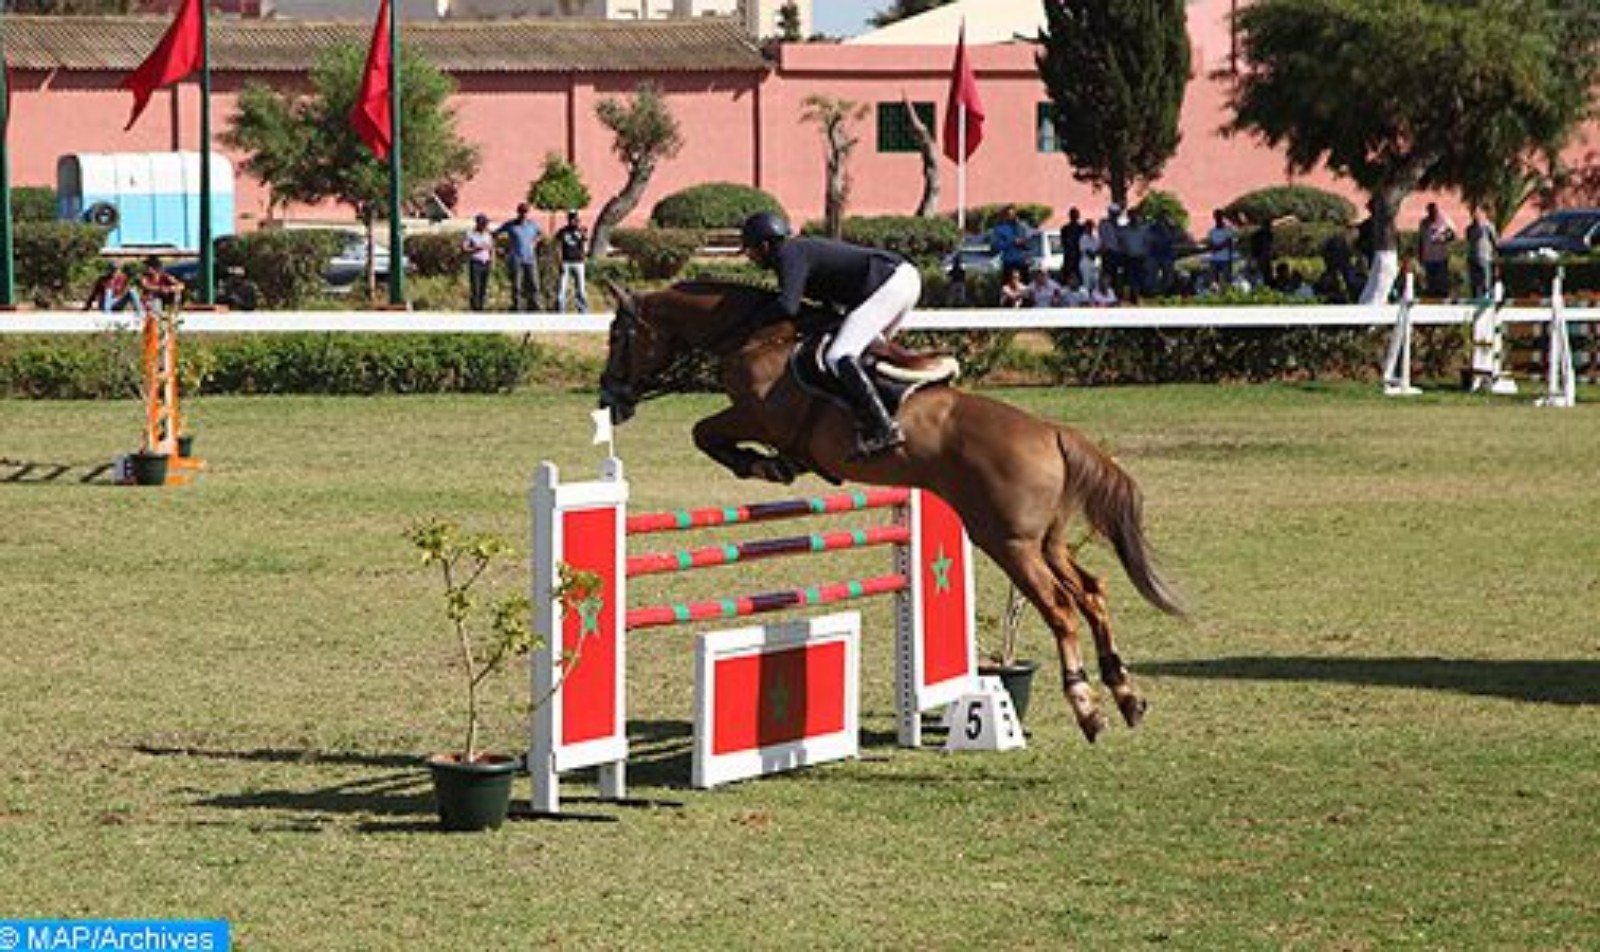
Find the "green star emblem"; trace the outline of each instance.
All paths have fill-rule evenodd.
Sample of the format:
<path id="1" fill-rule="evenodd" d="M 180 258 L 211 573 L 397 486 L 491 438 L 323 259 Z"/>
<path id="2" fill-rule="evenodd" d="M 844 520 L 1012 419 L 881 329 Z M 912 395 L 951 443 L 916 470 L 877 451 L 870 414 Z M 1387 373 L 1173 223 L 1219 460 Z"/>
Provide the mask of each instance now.
<path id="1" fill-rule="evenodd" d="M 953 562 L 945 553 L 941 544 L 937 551 L 937 556 L 931 563 L 931 567 L 934 573 L 935 591 L 940 592 L 950 591 L 950 580 L 949 575 Z"/>
<path id="2" fill-rule="evenodd" d="M 766 693 L 767 722 L 771 725 L 787 725 L 790 717 L 790 703 L 792 694 L 787 678 L 779 677 L 770 683 Z"/>
<path id="3" fill-rule="evenodd" d="M 580 638 L 600 634 L 599 627 L 600 616 L 604 606 L 604 599 L 598 595 L 589 595 L 580 601 L 577 606 L 580 617 Z"/>

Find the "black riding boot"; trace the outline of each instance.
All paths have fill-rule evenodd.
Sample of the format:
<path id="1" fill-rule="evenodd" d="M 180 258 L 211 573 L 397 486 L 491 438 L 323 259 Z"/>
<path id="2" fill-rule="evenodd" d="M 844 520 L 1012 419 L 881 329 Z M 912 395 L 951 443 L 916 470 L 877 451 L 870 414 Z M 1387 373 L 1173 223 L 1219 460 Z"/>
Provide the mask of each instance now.
<path id="1" fill-rule="evenodd" d="M 856 358 L 844 357 L 837 362 L 835 372 L 855 408 L 859 430 L 859 456 L 866 457 L 904 443 L 904 435 L 898 423 L 888 412 L 874 386 Z"/>

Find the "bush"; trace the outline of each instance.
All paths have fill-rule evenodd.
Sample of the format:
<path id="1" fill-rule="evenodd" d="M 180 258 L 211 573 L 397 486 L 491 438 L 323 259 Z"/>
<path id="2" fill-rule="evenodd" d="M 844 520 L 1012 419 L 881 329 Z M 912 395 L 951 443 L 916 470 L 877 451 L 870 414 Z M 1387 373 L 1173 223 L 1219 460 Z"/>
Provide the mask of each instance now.
<path id="1" fill-rule="evenodd" d="M 45 304 L 60 304 L 74 288 L 86 289 L 100 264 L 100 253 L 107 233 L 104 228 L 82 223 L 49 221 L 45 222 L 18 222 L 13 231 L 16 286 L 24 293 Z"/>
<path id="2" fill-rule="evenodd" d="M 541 177 L 530 184 L 527 199 L 532 206 L 543 211 L 552 212 L 586 208 L 591 202 L 590 192 L 576 169 L 560 153 L 550 152 L 546 154 Z"/>
<path id="3" fill-rule="evenodd" d="M 1187 234 L 1191 223 L 1190 214 L 1180 199 L 1174 193 L 1161 190 L 1151 190 L 1135 208 L 1135 212 L 1142 218 L 1148 221 L 1165 220 Z"/>
<path id="4" fill-rule="evenodd" d="M 465 269 L 467 256 L 462 246 L 463 232 L 454 231 L 423 233 L 405 236 L 404 243 L 406 259 L 416 275 L 420 277 L 439 277 L 459 274 Z"/>
<path id="5" fill-rule="evenodd" d="M 323 274 L 329 260 L 339 250 L 341 238 L 333 232 L 309 230 L 265 230 L 236 236 L 217 245 L 216 263 L 218 270 L 238 270 L 260 306 L 282 309 L 295 309 L 322 291 L 324 284 Z"/>
<path id="6" fill-rule="evenodd" d="M 715 229 L 738 228 L 749 215 L 763 211 L 786 215 L 782 206 L 771 194 L 756 188 L 735 183 L 715 182 L 693 186 L 665 196 L 652 208 L 649 224 L 658 228 L 697 229 Z"/>
<path id="7" fill-rule="evenodd" d="M 1054 213 L 1052 206 L 1032 203 L 1000 203 L 971 207 L 966 210 L 966 225 L 969 233 L 979 233 L 987 231 L 1001 220 L 1003 210 L 1010 204 L 1015 205 L 1019 219 L 1034 227 L 1041 227 L 1050 221 Z M 957 218 L 954 212 L 940 216 L 953 224 Z"/>
<path id="8" fill-rule="evenodd" d="M 656 280 L 670 280 L 680 273 L 704 241 L 703 232 L 691 229 L 646 228 L 642 229 L 615 229 L 611 235 L 612 245 L 634 264 L 644 278 Z"/>
<path id="9" fill-rule="evenodd" d="M 953 221 L 945 218 L 932 218 L 913 216 L 873 216 L 869 217 L 847 217 L 843 224 L 843 238 L 849 242 L 893 251 L 917 263 L 931 263 L 954 251 L 959 242 L 960 234 Z"/>
<path id="10" fill-rule="evenodd" d="M 1230 218 L 1249 224 L 1258 224 L 1291 216 L 1301 222 L 1349 223 L 1354 219 L 1356 211 L 1352 203 L 1340 196 L 1318 188 L 1300 185 L 1270 187 L 1253 191 L 1238 197 L 1223 209 Z"/>
<path id="11" fill-rule="evenodd" d="M 48 222 L 55 221 L 57 217 L 57 199 L 53 189 L 41 186 L 21 186 L 11 189 L 12 214 L 14 222 Z"/>
<path id="12" fill-rule="evenodd" d="M 1566 298 L 1578 293 L 1600 293 L 1600 254 L 1584 257 L 1570 257 L 1556 261 L 1528 258 L 1504 259 L 1499 263 L 1506 296 L 1529 296 L 1548 297 L 1558 267 L 1564 271 L 1563 292 Z"/>
<path id="13" fill-rule="evenodd" d="M 1346 225 L 1324 222 L 1293 222 L 1273 226 L 1274 257 L 1315 258 L 1320 259 L 1324 245 L 1335 236 L 1343 237 L 1353 256 L 1354 234 Z"/>

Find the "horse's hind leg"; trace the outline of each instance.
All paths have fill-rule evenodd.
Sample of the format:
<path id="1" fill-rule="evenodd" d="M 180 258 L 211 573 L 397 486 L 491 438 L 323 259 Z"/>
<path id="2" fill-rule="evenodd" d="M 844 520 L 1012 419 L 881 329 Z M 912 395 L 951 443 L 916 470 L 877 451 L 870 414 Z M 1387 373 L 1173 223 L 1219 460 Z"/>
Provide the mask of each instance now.
<path id="1" fill-rule="evenodd" d="M 1078 620 L 1074 594 L 1059 583 L 1058 577 L 1044 558 L 1038 543 L 1011 542 L 1004 547 L 996 560 L 1017 588 L 1033 605 L 1055 637 L 1063 675 L 1063 689 L 1078 725 L 1088 740 L 1092 743 L 1106 726 L 1106 718 L 1097 708 L 1093 690 L 1085 671 L 1078 635 Z"/>
<path id="2" fill-rule="evenodd" d="M 1046 558 L 1064 588 L 1074 593 L 1077 608 L 1089 625 L 1095 644 L 1102 682 L 1112 694 L 1118 708 L 1129 727 L 1137 727 L 1148 708 L 1148 703 L 1137 691 L 1116 649 L 1110 621 L 1109 608 L 1103 581 L 1082 568 L 1073 557 L 1069 548 L 1054 533 L 1045 548 Z"/>

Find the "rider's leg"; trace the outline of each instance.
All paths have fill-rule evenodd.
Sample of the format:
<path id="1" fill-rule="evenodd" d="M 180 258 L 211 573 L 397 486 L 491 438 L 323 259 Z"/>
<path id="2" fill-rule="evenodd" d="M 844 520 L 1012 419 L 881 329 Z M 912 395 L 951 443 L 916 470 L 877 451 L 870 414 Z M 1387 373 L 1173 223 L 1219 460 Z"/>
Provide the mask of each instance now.
<path id="1" fill-rule="evenodd" d="M 919 298 L 921 287 L 920 276 L 910 264 L 901 264 L 886 283 L 845 319 L 825 354 L 826 363 L 840 381 L 855 407 L 858 419 L 863 429 L 862 448 L 867 455 L 897 445 L 905 441 L 900 427 L 889 413 L 860 363 L 860 356 L 873 340 L 891 333 Z"/>

